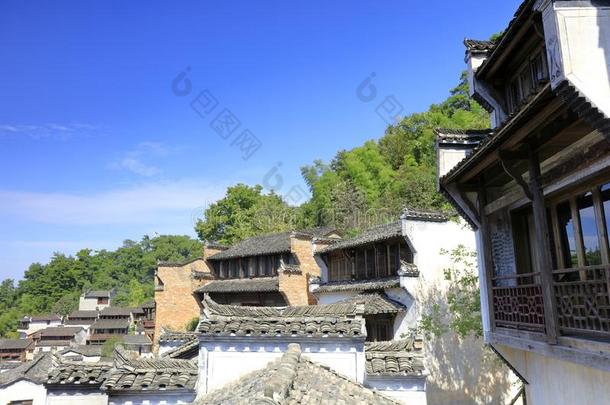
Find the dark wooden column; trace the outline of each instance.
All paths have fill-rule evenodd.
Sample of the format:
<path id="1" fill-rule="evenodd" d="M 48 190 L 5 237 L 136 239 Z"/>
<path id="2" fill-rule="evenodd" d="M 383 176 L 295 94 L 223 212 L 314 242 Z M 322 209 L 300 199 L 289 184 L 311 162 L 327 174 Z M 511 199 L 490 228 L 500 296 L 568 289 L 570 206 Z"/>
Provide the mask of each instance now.
<path id="1" fill-rule="evenodd" d="M 529 152 L 528 162 L 529 170 L 529 185 L 532 198 L 532 205 L 534 224 L 535 228 L 534 232 L 536 245 L 535 253 L 532 259 L 536 262 L 538 270 L 540 269 L 547 339 L 550 344 L 556 344 L 558 333 L 556 305 L 553 288 L 552 262 L 546 210 L 541 182 L 541 177 L 539 161 L 537 153 L 531 148 Z"/>
<path id="2" fill-rule="evenodd" d="M 492 250 L 488 219 L 485 213 L 485 208 L 487 201 L 483 182 L 481 180 L 477 194 L 478 200 L 478 210 L 480 222 L 479 229 L 482 246 L 483 261 L 485 269 L 485 280 L 487 291 L 487 298 L 489 314 L 490 328 L 491 331 L 495 331 L 495 313 L 493 299 L 493 284 L 492 279 L 494 275 L 493 263 L 491 250 Z"/>

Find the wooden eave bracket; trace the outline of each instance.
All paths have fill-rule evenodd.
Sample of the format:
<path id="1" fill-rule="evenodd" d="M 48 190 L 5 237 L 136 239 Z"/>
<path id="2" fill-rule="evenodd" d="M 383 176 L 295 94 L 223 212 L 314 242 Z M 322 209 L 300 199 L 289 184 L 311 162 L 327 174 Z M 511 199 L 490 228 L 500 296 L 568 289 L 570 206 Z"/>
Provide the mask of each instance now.
<path id="1" fill-rule="evenodd" d="M 528 185 L 523 178 L 515 169 L 513 162 L 527 159 L 527 152 L 517 152 L 499 151 L 498 153 L 499 157 L 502 167 L 507 174 L 518 184 L 523 191 L 527 198 L 531 201 L 533 198 L 531 191 Z"/>

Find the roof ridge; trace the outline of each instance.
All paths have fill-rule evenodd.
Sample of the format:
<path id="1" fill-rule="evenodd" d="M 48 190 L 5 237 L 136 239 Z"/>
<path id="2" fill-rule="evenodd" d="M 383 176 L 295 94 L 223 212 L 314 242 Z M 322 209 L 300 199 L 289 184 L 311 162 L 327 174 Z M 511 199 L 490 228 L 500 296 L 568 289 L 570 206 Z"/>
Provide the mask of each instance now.
<path id="1" fill-rule="evenodd" d="M 276 401 L 287 398 L 290 389 L 294 382 L 297 372 L 297 368 L 298 364 L 301 359 L 301 349 L 299 343 L 290 343 L 279 361 L 278 367 L 265 383 L 263 391 L 266 398 L 270 398 Z"/>

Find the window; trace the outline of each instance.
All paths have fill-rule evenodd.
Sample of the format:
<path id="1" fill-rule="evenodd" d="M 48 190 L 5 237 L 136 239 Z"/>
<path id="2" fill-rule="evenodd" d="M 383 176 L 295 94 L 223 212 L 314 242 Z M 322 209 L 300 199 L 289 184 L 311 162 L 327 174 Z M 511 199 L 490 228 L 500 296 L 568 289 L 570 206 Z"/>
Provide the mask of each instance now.
<path id="1" fill-rule="evenodd" d="M 382 244 L 376 245 L 377 259 L 377 277 L 385 277 L 388 275 L 387 252 L 386 246 Z"/>
<path id="2" fill-rule="evenodd" d="M 371 278 L 375 277 L 375 252 L 374 248 L 371 247 L 366 249 L 366 276 L 367 278 Z"/>
<path id="3" fill-rule="evenodd" d="M 367 271 L 365 252 L 364 250 L 358 250 L 355 255 L 356 263 L 355 262 L 356 272 L 356 278 L 361 279 L 366 279 L 366 269 Z"/>
<path id="4" fill-rule="evenodd" d="M 602 263 L 598 232 L 593 204 L 592 192 L 588 192 L 578 197 L 577 198 L 576 203 L 579 213 L 584 252 L 585 265 L 599 265 Z"/>
<path id="5" fill-rule="evenodd" d="M 521 103 L 538 90 L 548 79 L 548 69 L 546 63 L 546 51 L 543 47 L 525 62 L 506 86 L 506 95 L 508 112 L 511 113 L 517 110 Z"/>
<path id="6" fill-rule="evenodd" d="M 367 341 L 387 341 L 392 340 L 393 336 L 393 317 L 382 317 L 378 315 L 374 317 L 365 317 L 365 324 L 367 332 Z"/>
<path id="7" fill-rule="evenodd" d="M 389 248 L 389 262 L 390 266 L 389 271 L 390 275 L 395 275 L 400 267 L 400 254 L 399 250 L 400 250 L 399 244 L 392 244 Z"/>
<path id="8" fill-rule="evenodd" d="M 566 201 L 557 205 L 557 215 L 560 238 L 558 242 L 561 247 L 564 266 L 566 268 L 571 268 L 578 265 L 578 260 L 576 248 L 576 243 L 574 235 L 574 227 L 571 210 L 570 203 Z"/>

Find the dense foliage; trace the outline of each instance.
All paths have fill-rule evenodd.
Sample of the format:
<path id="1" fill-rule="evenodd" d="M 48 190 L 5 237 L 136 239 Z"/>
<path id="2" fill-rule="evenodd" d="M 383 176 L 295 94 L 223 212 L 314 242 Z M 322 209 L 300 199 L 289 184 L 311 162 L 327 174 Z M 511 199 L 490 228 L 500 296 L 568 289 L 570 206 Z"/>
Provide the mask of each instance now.
<path id="1" fill-rule="evenodd" d="M 14 335 L 18 320 L 24 314 L 39 314 L 51 312 L 64 315 L 77 308 L 80 294 L 87 289 L 116 289 L 117 293 L 114 301 L 117 305 L 136 306 L 152 298 L 154 294 L 153 276 L 158 261 L 183 261 L 201 255 L 201 243 L 186 236 L 159 236 L 152 239 L 145 235 L 140 242 L 127 240 L 115 251 L 82 249 L 72 257 L 57 252 L 47 264 L 33 263 L 16 286 L 12 279 L 4 280 L 0 285 L 0 336 Z"/>

